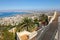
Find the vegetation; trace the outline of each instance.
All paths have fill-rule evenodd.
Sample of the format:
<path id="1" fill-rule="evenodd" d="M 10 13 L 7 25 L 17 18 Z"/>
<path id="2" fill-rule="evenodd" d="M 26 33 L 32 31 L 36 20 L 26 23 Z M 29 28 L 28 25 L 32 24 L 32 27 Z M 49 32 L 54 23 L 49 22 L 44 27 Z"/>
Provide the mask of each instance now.
<path id="1" fill-rule="evenodd" d="M 34 20 L 34 24 L 38 25 L 36 26 L 39 27 L 39 21 L 37 17 L 35 17 Z"/>
<path id="2" fill-rule="evenodd" d="M 48 16 L 44 14 L 43 14 L 39 16 L 39 20 L 43 25 L 47 25 L 48 23 Z"/>
<path id="3" fill-rule="evenodd" d="M 27 17 L 23 19 L 22 23 L 20 23 L 20 27 L 18 27 L 19 31 L 23 30 L 32 31 L 33 28 L 35 28 L 35 25 L 32 19 Z"/>
<path id="4" fill-rule="evenodd" d="M 4 30 L 0 31 L 1 32 L 0 36 L 1 36 L 0 40 L 15 40 L 15 36 L 12 34 L 14 33 L 12 33 L 7 30 Z"/>
<path id="5" fill-rule="evenodd" d="M 10 24 L 8 25 L 0 25 L 0 30 L 10 30 L 12 28 L 17 27 L 15 26 L 17 25 L 13 26 Z"/>
<path id="6" fill-rule="evenodd" d="M 40 26 L 39 22 L 41 22 L 41 24 L 45 26 L 46 25 L 48 24 L 48 16 L 44 14 L 43 14 L 39 16 L 39 20 L 38 18 L 35 18 L 34 20 L 30 18 L 27 17 L 22 20 L 22 22 L 17 25 L 13 26 L 11 24 L 7 26 L 8 25 L 0 25 L 0 30 L 1 30 L 3 31 L 0 31 L 1 33 L 2 38 L 0 38 L 0 40 L 15 40 L 16 34 L 16 32 L 14 36 L 12 32 L 11 34 L 8 30 L 14 27 L 16 27 L 16 31 L 20 32 L 21 31 L 26 30 L 30 32 L 37 30 L 38 27 L 40 27 L 39 24 Z"/>

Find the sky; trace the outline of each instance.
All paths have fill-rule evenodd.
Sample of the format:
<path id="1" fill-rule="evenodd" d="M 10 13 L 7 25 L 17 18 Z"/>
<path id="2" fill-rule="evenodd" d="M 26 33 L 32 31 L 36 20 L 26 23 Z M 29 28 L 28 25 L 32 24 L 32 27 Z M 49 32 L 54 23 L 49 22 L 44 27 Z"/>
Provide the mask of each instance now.
<path id="1" fill-rule="evenodd" d="M 39 9 L 37 10 L 46 9 L 60 9 L 60 0 L 0 0 L 0 10 L 22 10 L 20 9 L 24 10 L 28 10 Z"/>

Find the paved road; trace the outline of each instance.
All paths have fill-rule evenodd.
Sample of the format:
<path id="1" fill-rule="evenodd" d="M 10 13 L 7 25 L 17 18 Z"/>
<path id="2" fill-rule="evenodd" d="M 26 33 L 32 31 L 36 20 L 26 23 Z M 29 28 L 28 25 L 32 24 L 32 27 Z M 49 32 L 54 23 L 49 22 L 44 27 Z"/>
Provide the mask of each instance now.
<path id="1" fill-rule="evenodd" d="M 57 28 L 58 28 L 58 22 L 56 17 L 55 19 L 51 25 L 50 26 L 50 27 L 43 36 L 42 40 L 51 40 L 52 36 Z"/>
<path id="2" fill-rule="evenodd" d="M 58 27 L 58 40 L 60 40 L 60 16 L 58 19 L 58 24 L 59 22 Z"/>

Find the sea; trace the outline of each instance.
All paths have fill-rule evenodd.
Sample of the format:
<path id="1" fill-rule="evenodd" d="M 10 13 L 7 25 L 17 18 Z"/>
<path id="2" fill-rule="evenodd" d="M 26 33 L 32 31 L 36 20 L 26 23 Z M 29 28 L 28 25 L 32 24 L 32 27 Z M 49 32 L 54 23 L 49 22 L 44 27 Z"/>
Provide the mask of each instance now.
<path id="1" fill-rule="evenodd" d="M 16 15 L 25 14 L 31 14 L 27 12 L 0 12 L 0 18 L 12 16 Z"/>

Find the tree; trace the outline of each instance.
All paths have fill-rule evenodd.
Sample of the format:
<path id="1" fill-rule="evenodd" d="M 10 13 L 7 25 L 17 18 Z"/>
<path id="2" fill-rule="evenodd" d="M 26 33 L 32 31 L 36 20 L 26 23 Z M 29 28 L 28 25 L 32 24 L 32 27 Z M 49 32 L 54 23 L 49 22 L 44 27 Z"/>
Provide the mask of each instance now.
<path id="1" fill-rule="evenodd" d="M 35 26 L 35 25 L 32 19 L 27 17 L 25 18 L 24 18 L 20 24 L 20 28 L 17 29 L 21 29 L 18 31 L 24 30 L 31 31 Z"/>
<path id="2" fill-rule="evenodd" d="M 39 25 L 39 21 L 37 17 L 34 18 L 34 22 L 39 28 L 40 23 Z"/>
<path id="3" fill-rule="evenodd" d="M 39 21 L 42 22 L 43 25 L 47 25 L 48 23 L 48 16 L 44 14 L 41 14 L 39 17 Z"/>

